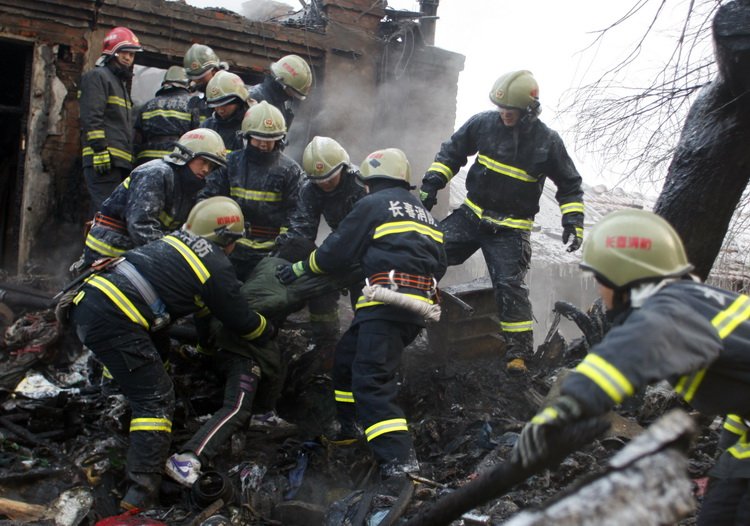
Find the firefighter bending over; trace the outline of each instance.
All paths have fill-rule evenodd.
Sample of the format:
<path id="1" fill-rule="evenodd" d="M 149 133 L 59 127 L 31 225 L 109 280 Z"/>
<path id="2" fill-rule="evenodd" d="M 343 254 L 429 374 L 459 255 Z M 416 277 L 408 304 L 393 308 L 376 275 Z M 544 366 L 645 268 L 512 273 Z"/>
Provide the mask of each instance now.
<path id="1" fill-rule="evenodd" d="M 500 329 L 505 339 L 507 367 L 510 373 L 526 373 L 525 359 L 533 353 L 533 319 L 528 287 L 525 282 L 531 258 L 530 235 L 546 178 L 551 179 L 557 186 L 556 196 L 562 215 L 563 243 L 569 243 L 568 252 L 577 250 L 582 242 L 584 213 L 581 179 L 558 134 L 539 120 L 540 107 L 537 82 L 530 72 L 521 70 L 505 74 L 496 81 L 490 93 L 490 99 L 500 110 L 480 113 L 472 117 L 443 144 L 423 179 L 420 196 L 428 211 L 436 204 L 438 190 L 442 189 L 466 162 L 469 156 L 478 154 L 466 177 L 467 197 L 461 206 L 441 222 L 449 265 L 461 264 L 480 248 L 483 253 L 493 285 L 500 319 Z"/>
<path id="2" fill-rule="evenodd" d="M 101 257 L 117 257 L 130 249 L 160 238 L 183 224 L 196 200 L 197 193 L 203 188 L 205 177 L 215 168 L 226 164 L 224 144 L 218 134 L 211 130 L 197 129 L 185 133 L 175 145 L 173 152 L 164 158 L 151 161 L 138 167 L 114 191 L 104 202 L 100 210 L 95 216 L 85 242 L 83 264 L 87 266 Z"/>
<path id="3" fill-rule="evenodd" d="M 297 55 L 286 55 L 270 65 L 270 74 L 266 75 L 262 83 L 250 87 L 250 96 L 258 102 L 265 101 L 279 109 L 283 114 L 288 130 L 294 118 L 293 101 L 298 100 L 303 100 L 308 96 L 312 86 L 313 78 L 309 64 L 302 58 Z"/>
<path id="4" fill-rule="evenodd" d="M 721 455 L 711 473 L 715 479 L 711 482 L 697 523 L 703 526 L 750 524 L 750 512 L 745 504 L 750 496 L 750 444 L 746 425 L 750 412 L 750 301 L 747 296 L 703 284 L 689 274 L 693 267 L 688 261 L 681 240 L 669 223 L 652 212 L 630 209 L 611 213 L 594 226 L 584 243 L 581 268 L 593 272 L 602 299 L 614 321 L 613 327 L 563 382 L 560 396 L 524 426 L 514 453 L 516 459 L 527 466 L 543 461 L 559 429 L 605 413 L 648 384 L 667 379 L 681 396 L 696 409 L 710 415 L 719 414 L 732 415 L 726 422 L 735 429 L 739 439 Z"/>
<path id="5" fill-rule="evenodd" d="M 281 283 L 290 283 L 305 273 L 320 274 L 342 271 L 359 262 L 372 288 L 381 286 L 421 307 L 435 304 L 435 284 L 447 270 L 442 235 L 434 219 L 409 191 L 410 165 L 402 150 L 391 148 L 371 153 L 361 165 L 361 176 L 369 195 L 362 198 L 334 232 L 307 259 L 279 268 L 278 276 Z M 419 470 L 411 436 L 403 411 L 395 403 L 397 388 L 396 374 L 403 349 L 413 341 L 425 325 L 424 315 L 403 307 L 370 299 L 363 295 L 358 298 L 353 323 L 337 344 L 333 374 L 333 382 L 340 432 L 332 441 L 340 443 L 356 440 L 359 434 L 357 424 L 363 426 L 365 436 L 384 480 Z"/>
<path id="6" fill-rule="evenodd" d="M 208 83 L 206 89 L 206 99 L 208 107 L 213 109 L 213 114 L 201 124 L 201 127 L 214 130 L 221 136 L 229 152 L 244 148 L 243 139 L 241 135 L 241 125 L 246 112 L 250 104 L 255 103 L 249 96 L 248 91 L 243 81 L 238 75 L 225 71 L 218 71 Z"/>
<path id="7" fill-rule="evenodd" d="M 181 230 L 126 253 L 103 272 L 89 277 L 73 300 L 71 316 L 79 338 L 107 368 L 119 385 L 132 410 L 126 468 L 128 488 L 120 503 L 123 509 L 148 508 L 157 504 L 158 492 L 171 441 L 171 430 L 175 399 L 172 381 L 165 369 L 153 340 L 173 320 L 208 308 L 228 328 L 250 341 L 267 338 L 274 330 L 264 317 L 251 310 L 239 292 L 239 283 L 227 257 L 244 231 L 244 219 L 238 205 L 229 198 L 218 197 L 200 203 L 193 208 Z"/>

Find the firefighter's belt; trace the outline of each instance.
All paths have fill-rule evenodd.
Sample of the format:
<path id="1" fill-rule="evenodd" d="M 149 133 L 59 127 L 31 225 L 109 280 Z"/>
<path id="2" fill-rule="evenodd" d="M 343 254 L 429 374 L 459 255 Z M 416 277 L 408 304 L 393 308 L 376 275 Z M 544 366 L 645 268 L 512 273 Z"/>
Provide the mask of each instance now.
<path id="1" fill-rule="evenodd" d="M 105 228 L 127 234 L 127 227 L 126 223 L 120 220 L 104 215 L 99 212 L 98 211 L 95 215 L 93 222 L 93 225 L 101 226 Z"/>
<path id="2" fill-rule="evenodd" d="M 261 238 L 272 239 L 277 237 L 281 233 L 281 229 L 278 227 L 271 227 L 252 225 L 247 227 L 247 232 L 246 236 L 249 238 Z"/>
<path id="3" fill-rule="evenodd" d="M 376 285 L 389 286 L 395 290 L 398 286 L 426 291 L 434 292 L 436 288 L 436 280 L 432 277 L 416 275 L 390 270 L 392 271 L 377 273 L 367 279 L 368 285 Z"/>
<path id="4" fill-rule="evenodd" d="M 166 309 L 165 305 L 151 285 L 129 261 L 122 259 L 120 262 L 116 263 L 113 269 L 114 272 L 123 276 L 133 285 L 147 304 L 155 317 L 151 326 L 151 331 L 157 331 L 170 323 L 170 316 Z"/>

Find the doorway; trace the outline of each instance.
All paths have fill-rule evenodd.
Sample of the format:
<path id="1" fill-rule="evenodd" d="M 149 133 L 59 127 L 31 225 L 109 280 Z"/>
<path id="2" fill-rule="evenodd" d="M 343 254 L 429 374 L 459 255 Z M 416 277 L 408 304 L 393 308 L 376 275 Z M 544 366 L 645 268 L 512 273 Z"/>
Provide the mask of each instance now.
<path id="1" fill-rule="evenodd" d="M 0 267 L 11 274 L 16 272 L 19 236 L 21 223 L 21 206 L 29 96 L 29 89 L 34 47 L 30 44 L 4 40 L 0 40 L 0 55 L 3 65 L 0 81 Z"/>

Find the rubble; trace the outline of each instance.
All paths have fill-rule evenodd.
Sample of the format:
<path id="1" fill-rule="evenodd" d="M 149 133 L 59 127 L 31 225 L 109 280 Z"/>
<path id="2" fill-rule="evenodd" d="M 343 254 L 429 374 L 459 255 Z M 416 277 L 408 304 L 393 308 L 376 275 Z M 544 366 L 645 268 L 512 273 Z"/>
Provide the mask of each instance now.
<path id="1" fill-rule="evenodd" d="M 162 483 L 161 508 L 103 523 L 117 514 L 127 440 L 128 406 L 115 387 L 101 381 L 100 367 L 72 336 L 59 331 L 48 310 L 23 313 L 5 333 L 0 358 L 7 364 L 16 350 L 34 347 L 40 349 L 34 360 L 16 366 L 16 385 L 5 387 L 0 402 L 0 497 L 41 514 L 68 491 L 80 496 L 72 524 L 168 524 L 172 525 L 339 524 L 407 524 L 458 488 L 467 488 L 505 464 L 524 423 L 533 415 L 568 368 L 584 355 L 595 330 L 569 343 L 553 329 L 532 360 L 532 375 L 508 378 L 500 365 L 502 350 L 478 354 L 471 360 L 452 359 L 434 350 L 424 335 L 408 348 L 402 359 L 400 402 L 409 419 L 422 469 L 400 493 L 380 496 L 370 483 L 375 470 L 364 442 L 340 448 L 319 438 L 332 430 L 335 412 L 330 377 L 322 373 L 294 374 L 278 407 L 281 416 L 297 425 L 295 430 L 250 428 L 233 436 L 224 453 L 206 468 L 233 490 L 219 498 L 196 499 L 194 493 L 166 480 Z M 610 418 L 614 425 L 607 436 L 569 455 L 556 469 L 521 475 L 507 493 L 459 513 L 457 524 L 497 524 L 550 511 L 524 512 L 565 491 L 570 496 L 578 479 L 605 471 L 612 457 L 664 413 L 684 404 L 662 385 L 656 385 Z M 173 340 L 170 361 L 178 403 L 173 425 L 173 444 L 187 439 L 221 403 L 223 385 L 185 350 L 191 334 L 190 330 Z M 667 457 L 666 467 L 698 481 L 670 486 L 683 502 L 705 476 L 716 452 L 717 427 L 705 425 L 688 459 Z M 298 314 L 280 331 L 279 342 L 293 371 L 296 364 L 309 364 L 305 315 Z M 574 317 L 583 328 L 596 326 L 598 309 L 585 313 L 561 305 L 558 315 Z M 5 510 L 0 513 L 16 525 L 30 522 Z M 689 517 L 678 524 L 693 524 Z"/>

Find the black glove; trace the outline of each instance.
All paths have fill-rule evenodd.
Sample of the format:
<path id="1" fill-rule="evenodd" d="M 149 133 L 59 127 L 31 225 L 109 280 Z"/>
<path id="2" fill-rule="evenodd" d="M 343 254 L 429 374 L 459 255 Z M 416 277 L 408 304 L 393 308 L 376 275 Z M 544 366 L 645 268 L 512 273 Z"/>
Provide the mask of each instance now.
<path id="1" fill-rule="evenodd" d="M 306 272 L 305 261 L 299 261 L 293 264 L 279 265 L 276 270 L 276 276 L 280 283 L 284 285 L 287 285 L 293 282 Z"/>
<path id="2" fill-rule="evenodd" d="M 582 213 L 571 213 L 563 215 L 562 222 L 563 229 L 562 240 L 563 244 L 568 245 L 567 252 L 573 252 L 580 248 L 583 240 L 583 220 L 584 218 Z"/>
<path id="3" fill-rule="evenodd" d="M 550 440 L 556 431 L 558 432 L 567 425 L 579 420 L 582 416 L 582 409 L 579 403 L 572 397 L 564 395 L 558 398 L 535 416 L 524 427 L 513 451 L 513 460 L 519 462 L 525 467 L 536 464 L 549 456 Z"/>
<path id="4" fill-rule="evenodd" d="M 434 182 L 429 180 L 425 180 L 422 185 L 420 189 L 420 199 L 424 207 L 429 211 L 436 205 L 437 201 L 437 193 L 439 189 L 438 185 Z"/>
<path id="5" fill-rule="evenodd" d="M 562 238 L 563 244 L 568 244 L 568 240 L 571 239 L 571 241 L 567 248 L 567 252 L 573 252 L 580 248 L 583 240 L 583 229 L 579 227 L 575 227 L 570 225 L 564 227 L 563 232 Z"/>

